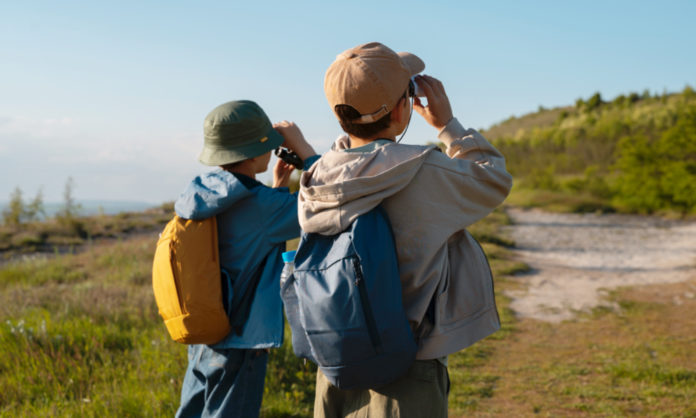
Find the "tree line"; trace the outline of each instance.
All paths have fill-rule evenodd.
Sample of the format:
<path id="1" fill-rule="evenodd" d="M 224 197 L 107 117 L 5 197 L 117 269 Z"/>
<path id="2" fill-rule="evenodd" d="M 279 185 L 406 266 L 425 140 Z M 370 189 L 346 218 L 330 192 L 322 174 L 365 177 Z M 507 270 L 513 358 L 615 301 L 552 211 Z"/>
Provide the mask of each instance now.
<path id="1" fill-rule="evenodd" d="M 2 213 L 3 225 L 10 227 L 18 227 L 23 224 L 40 221 L 47 218 L 43 197 L 43 190 L 40 188 L 35 197 L 26 203 L 21 189 L 18 185 L 11 194 L 7 208 Z M 63 203 L 60 210 L 55 215 L 55 219 L 61 223 L 71 223 L 79 214 L 81 207 L 76 201 L 74 197 L 74 192 L 75 184 L 73 178 L 69 177 L 66 182 L 63 193 Z"/>
<path id="2" fill-rule="evenodd" d="M 491 141 L 504 153 L 510 171 L 523 188 L 552 191 L 562 193 L 583 193 L 606 202 L 606 207 L 624 212 L 647 213 L 674 211 L 685 214 L 696 214 L 696 92 L 688 85 L 679 93 L 657 95 L 630 93 L 606 102 L 598 92 L 587 99 L 578 99 L 572 107 L 548 110 L 540 108 L 538 114 L 545 112 L 556 112 L 557 116 L 551 123 L 530 125 L 519 128 L 513 133 L 497 127 L 498 132 L 506 132 Z M 536 115 L 536 120 L 543 119 Z"/>

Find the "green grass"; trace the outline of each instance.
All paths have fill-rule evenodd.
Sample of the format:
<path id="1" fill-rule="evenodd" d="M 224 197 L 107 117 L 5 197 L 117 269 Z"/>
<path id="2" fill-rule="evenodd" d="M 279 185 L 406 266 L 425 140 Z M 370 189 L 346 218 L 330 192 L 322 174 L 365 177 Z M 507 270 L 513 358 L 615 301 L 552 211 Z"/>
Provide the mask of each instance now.
<path id="1" fill-rule="evenodd" d="M 172 416 L 178 406 L 180 387 L 186 367 L 186 347 L 170 340 L 156 309 L 150 283 L 151 263 L 156 236 L 146 236 L 86 246 L 81 253 L 30 257 L 5 263 L 0 270 L 0 360 L 0 416 Z M 271 352 L 262 411 L 263 417 L 311 417 L 316 366 L 296 358 L 288 339 L 282 347 Z M 474 404 L 479 397 L 491 395 L 494 377 L 456 371 L 452 380 L 463 383 L 456 386 L 453 398 Z M 511 244 L 505 238 L 494 236 L 495 223 L 507 222 L 503 213 L 499 212 L 480 224 L 475 232 L 492 255 L 491 264 L 504 263 L 507 250 L 498 244 Z M 463 371 L 486 362 L 493 348 L 484 342 L 451 358 L 454 369 Z M 508 331 L 504 330 L 490 339 L 502 338 Z"/>
<path id="2" fill-rule="evenodd" d="M 33 415 L 71 415 L 88 412 L 95 415 L 123 416 L 158 415 L 163 408 L 171 410 L 177 406 L 176 391 L 171 390 L 171 380 L 178 381 L 180 372 L 171 359 L 184 360 L 180 353 L 172 352 L 170 342 L 162 337 L 161 330 L 134 318 L 114 321 L 94 320 L 91 316 L 80 315 L 58 318 L 44 310 L 26 311 L 23 319 L 6 321 L 0 341 L 4 355 L 0 363 L 0 370 L 6 371 L 0 385 L 0 403 L 2 412 L 12 415 L 29 412 Z"/>
<path id="3" fill-rule="evenodd" d="M 41 285 L 47 283 L 74 283 L 85 279 L 85 272 L 74 268 L 71 262 L 71 256 L 68 255 L 57 259 L 51 260 L 45 257 L 38 257 L 29 261 L 17 262 L 11 262 L 4 266 L 0 273 L 0 289 L 15 285 L 19 285 L 29 287 Z"/>
<path id="4" fill-rule="evenodd" d="M 480 372 L 498 377 L 492 398 L 480 398 L 474 412 L 495 416 L 526 416 L 537 414 L 544 416 L 661 416 L 696 416 L 696 369 L 693 362 L 696 340 L 691 331 L 696 323 L 696 300 L 690 299 L 679 305 L 672 303 L 674 297 L 692 291 L 696 286 L 696 280 L 685 283 L 621 289 L 611 293 L 610 299 L 622 308 L 618 311 L 598 309 L 575 320 L 557 324 L 541 323 L 533 320 L 513 321 L 512 332 L 500 343 Z M 450 415 L 468 414 L 464 408 Z"/>
<path id="5" fill-rule="evenodd" d="M 170 341 L 156 309 L 150 283 L 151 262 L 155 241 L 154 235 L 86 246 L 81 253 L 30 257 L 5 263 L 0 270 L 0 348 L 0 416 L 172 416 L 178 406 L 180 387 L 187 363 L 185 346 Z M 263 417 L 311 417 L 316 366 L 296 358 L 287 337 L 283 347 L 272 351 L 269 362 L 262 412 Z M 472 369 L 486 363 L 495 349 L 490 342 L 504 338 L 509 333 L 510 313 L 503 308 L 505 328 L 486 341 L 451 357 L 454 404 L 473 408 L 480 398 L 492 395 L 495 381 L 500 377 L 471 373 Z M 507 261 L 510 240 L 495 233 L 497 225 L 509 222 L 503 212 L 497 212 L 488 219 L 477 224 L 473 231 L 491 255 L 493 268 L 517 269 L 515 262 Z"/>
<path id="6" fill-rule="evenodd" d="M 178 406 L 181 384 L 187 363 L 186 347 L 171 341 L 156 310 L 150 282 L 151 262 L 156 234 L 89 246 L 79 253 L 13 261 L 0 267 L 0 416 L 173 416 Z M 521 286 L 510 276 L 528 268 L 512 256 L 509 238 L 499 233 L 497 228 L 510 222 L 499 210 L 470 229 L 481 240 L 495 274 L 498 306 L 503 329 L 466 349 L 449 356 L 451 390 L 449 398 L 450 416 L 486 415 L 497 416 L 590 416 L 695 416 L 696 370 L 693 361 L 696 350 L 696 300 L 687 299 L 679 306 L 672 304 L 673 297 L 694 290 L 686 284 L 611 292 L 610 299 L 622 308 L 618 311 L 598 309 L 573 321 L 555 325 L 516 319 L 504 291 Z M 288 337 L 282 348 L 271 351 L 261 414 L 265 417 L 309 417 L 312 411 L 316 367 L 294 357 Z"/>
<path id="7" fill-rule="evenodd" d="M 530 187 L 526 187 L 516 183 L 507 201 L 510 205 L 527 208 L 537 208 L 553 212 L 570 213 L 610 213 L 620 211 L 620 208 L 614 207 L 605 199 L 601 199 L 585 192 L 579 192 L 571 190 L 549 190 Z"/>
<path id="8" fill-rule="evenodd" d="M 498 295 L 498 308 L 501 318 L 502 327 L 498 332 L 470 347 L 448 356 L 448 371 L 450 376 L 451 386 L 449 397 L 449 409 L 451 415 L 467 414 L 479 409 L 480 400 L 488 399 L 494 396 L 497 382 L 505 377 L 502 373 L 486 371 L 482 368 L 494 359 L 498 345 L 503 341 L 507 340 L 514 331 L 514 315 L 507 307 L 509 300 L 502 295 Z"/>
<path id="9" fill-rule="evenodd" d="M 0 269 L 0 352 L 0 416 L 151 416 L 172 415 L 178 405 L 181 378 L 186 362 L 185 347 L 172 342 L 167 335 L 155 307 L 150 285 L 150 266 L 154 242 L 152 238 L 140 238 L 90 249 L 81 254 L 13 262 Z"/>
<path id="10" fill-rule="evenodd" d="M 157 312 L 152 293 L 150 277 L 155 238 L 151 236 L 92 246 L 81 253 L 32 258 L 5 263 L 0 271 L 0 364 L 0 416 L 172 416 L 178 407 L 181 384 L 187 364 L 186 347 L 171 341 Z M 264 417 L 311 416 L 316 367 L 295 358 L 288 337 L 283 347 L 271 354 L 262 411 Z"/>
<path id="11" fill-rule="evenodd" d="M 317 368 L 313 363 L 296 358 L 292 350 L 289 327 L 286 322 L 285 331 L 286 338 L 282 347 L 272 351 L 269 362 L 264 391 L 264 398 L 261 413 L 261 417 L 307 417 L 312 416 L 312 407 L 314 400 L 314 386 Z"/>

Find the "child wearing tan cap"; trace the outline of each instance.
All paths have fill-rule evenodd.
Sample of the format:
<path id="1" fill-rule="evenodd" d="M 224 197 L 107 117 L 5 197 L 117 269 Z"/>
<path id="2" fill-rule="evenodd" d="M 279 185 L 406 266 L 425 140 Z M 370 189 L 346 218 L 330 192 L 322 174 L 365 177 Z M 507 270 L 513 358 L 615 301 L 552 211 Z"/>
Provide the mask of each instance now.
<path id="1" fill-rule="evenodd" d="M 416 360 L 406 375 L 386 385 L 367 390 L 343 390 L 333 387 L 318 370 L 314 417 L 446 417 L 449 386 L 446 356 L 472 344 L 496 331 L 500 325 L 494 298 L 492 277 L 485 254 L 465 228 L 485 216 L 504 201 L 512 184 L 503 156 L 474 129 L 465 129 L 453 115 L 449 101 L 441 81 L 426 75 L 415 76 L 426 67 L 422 60 L 410 53 L 396 53 L 380 43 L 370 43 L 352 48 L 340 54 L 326 72 L 324 87 L 329 104 L 346 134 L 301 177 L 298 215 L 304 232 L 335 234 L 345 229 L 358 216 L 382 203 L 392 224 L 398 258 L 404 307 L 419 347 Z M 444 154 L 435 147 L 399 144 L 396 138 L 407 129 L 413 109 L 438 131 L 438 139 L 448 147 Z M 427 100 L 427 106 L 413 93 L 417 86 Z"/>

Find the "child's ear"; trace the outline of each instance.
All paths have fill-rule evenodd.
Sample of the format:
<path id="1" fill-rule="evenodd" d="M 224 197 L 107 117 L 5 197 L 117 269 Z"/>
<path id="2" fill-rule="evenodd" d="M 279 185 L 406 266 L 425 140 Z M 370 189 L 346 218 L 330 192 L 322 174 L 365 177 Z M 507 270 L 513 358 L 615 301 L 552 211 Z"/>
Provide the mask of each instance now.
<path id="1" fill-rule="evenodd" d="M 405 117 L 408 117 L 408 112 L 404 102 L 410 99 L 402 97 L 397 103 L 391 113 L 391 118 L 390 118 L 392 122 L 401 123 Z"/>

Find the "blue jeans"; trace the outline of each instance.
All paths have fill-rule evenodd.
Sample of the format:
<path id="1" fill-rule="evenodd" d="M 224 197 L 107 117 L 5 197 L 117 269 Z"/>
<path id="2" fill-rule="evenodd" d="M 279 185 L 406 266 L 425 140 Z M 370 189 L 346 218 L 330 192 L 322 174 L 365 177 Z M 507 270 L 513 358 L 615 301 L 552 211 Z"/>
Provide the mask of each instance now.
<path id="1" fill-rule="evenodd" d="M 263 394 L 268 354 L 265 350 L 231 349 L 213 349 L 205 345 L 189 345 L 188 350 L 188 366 L 182 386 L 181 405 L 175 417 L 258 417 Z"/>

